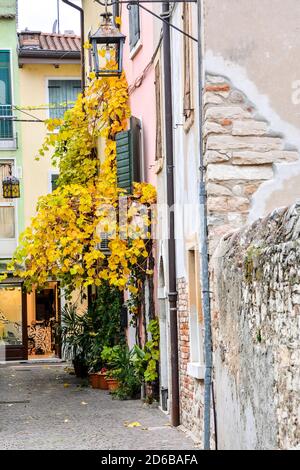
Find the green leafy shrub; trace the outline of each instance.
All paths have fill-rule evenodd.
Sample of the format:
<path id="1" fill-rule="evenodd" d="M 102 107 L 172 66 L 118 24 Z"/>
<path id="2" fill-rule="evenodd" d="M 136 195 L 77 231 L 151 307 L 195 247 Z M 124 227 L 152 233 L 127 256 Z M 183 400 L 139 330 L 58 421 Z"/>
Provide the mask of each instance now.
<path id="1" fill-rule="evenodd" d="M 102 352 L 105 347 L 112 347 L 117 344 L 123 344 L 125 341 L 124 333 L 121 326 L 121 319 L 120 315 L 122 306 L 122 300 L 119 289 L 112 287 L 107 283 L 97 288 L 97 298 L 85 316 L 86 328 L 92 338 L 88 358 L 90 369 L 95 372 L 100 371 L 104 364 L 101 355 Z"/>
<path id="2" fill-rule="evenodd" d="M 155 381 L 158 377 L 158 366 L 160 357 L 159 346 L 159 340 L 160 336 L 159 329 L 159 322 L 156 320 L 152 320 L 149 324 L 147 330 L 151 334 L 151 338 L 145 345 L 144 349 L 139 348 L 137 345 L 134 347 L 135 357 L 135 365 L 138 374 L 146 383 L 150 383 Z"/>
<path id="3" fill-rule="evenodd" d="M 88 366 L 90 371 L 96 372 L 100 371 L 104 364 L 101 355 L 104 347 L 111 347 L 117 344 L 123 344 L 125 340 L 121 325 L 120 314 L 122 305 L 122 301 L 119 289 L 113 287 L 107 284 L 98 287 L 97 299 L 89 309 L 83 314 L 78 314 L 76 304 L 67 304 L 62 311 L 62 325 L 59 331 L 62 343 L 63 351 L 66 358 L 72 360 L 79 360 L 83 363 Z"/>
<path id="4" fill-rule="evenodd" d="M 124 345 L 119 345 L 111 348 L 107 347 L 104 348 L 101 355 L 102 360 L 106 363 L 109 369 L 107 376 L 118 380 L 119 386 L 117 390 L 112 394 L 117 398 L 122 400 L 130 398 L 136 398 L 140 392 L 141 383 L 141 379 L 135 366 L 134 356 L 135 356 L 134 350 L 130 351 L 128 347 Z"/>

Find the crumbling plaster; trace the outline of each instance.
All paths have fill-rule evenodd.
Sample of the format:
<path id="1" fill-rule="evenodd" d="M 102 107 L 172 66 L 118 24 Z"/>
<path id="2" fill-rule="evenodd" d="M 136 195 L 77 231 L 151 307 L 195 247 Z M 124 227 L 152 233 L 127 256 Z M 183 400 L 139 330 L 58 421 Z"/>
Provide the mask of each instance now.
<path id="1" fill-rule="evenodd" d="M 255 106 L 259 114 L 270 123 L 271 130 L 283 137 L 289 149 L 300 149 L 300 104 L 293 102 L 294 84 L 300 79 L 300 63 L 294 59 L 300 53 L 300 33 L 299 29 L 300 5 L 297 0 L 288 0 L 284 2 L 277 0 L 225 0 L 221 2 L 217 0 L 204 0 L 204 68 L 206 73 L 225 76 L 237 88 L 242 91 Z M 248 220 L 249 223 L 266 214 L 279 205 L 283 206 L 293 203 L 300 195 L 300 162 L 281 165 L 275 164 L 275 172 L 273 180 L 263 183 L 253 198 Z M 222 30 L 222 34 L 215 33 Z"/>

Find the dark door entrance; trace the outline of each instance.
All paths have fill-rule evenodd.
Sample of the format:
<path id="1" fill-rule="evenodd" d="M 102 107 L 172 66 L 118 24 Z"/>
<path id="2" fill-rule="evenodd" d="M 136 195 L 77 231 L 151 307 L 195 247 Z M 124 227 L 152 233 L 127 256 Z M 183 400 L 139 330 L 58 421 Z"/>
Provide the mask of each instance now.
<path id="1" fill-rule="evenodd" d="M 26 360 L 28 356 L 27 349 L 27 320 L 26 295 L 22 290 L 22 283 L 11 280 L 7 280 L 6 282 L 0 284 L 0 357 L 2 352 L 2 359 L 7 360 Z"/>
<path id="2" fill-rule="evenodd" d="M 60 357 L 60 352 L 58 331 L 58 327 L 60 323 L 60 310 L 58 286 L 56 282 L 49 282 L 46 288 L 42 290 L 34 291 L 31 306 L 28 311 L 28 353 L 29 359 L 38 359 L 54 357 Z"/>

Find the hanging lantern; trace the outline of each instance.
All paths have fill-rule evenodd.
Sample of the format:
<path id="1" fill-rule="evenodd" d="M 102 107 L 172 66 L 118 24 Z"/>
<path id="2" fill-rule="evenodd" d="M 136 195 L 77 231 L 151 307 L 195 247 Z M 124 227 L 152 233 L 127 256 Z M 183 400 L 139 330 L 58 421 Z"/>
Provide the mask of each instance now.
<path id="1" fill-rule="evenodd" d="M 94 71 L 98 77 L 120 76 L 122 72 L 123 52 L 123 47 L 126 38 L 113 23 L 112 18 L 112 13 L 107 12 L 102 15 L 103 20 L 97 32 L 89 37 L 90 44 L 92 45 L 92 51 L 94 66 Z"/>
<path id="2" fill-rule="evenodd" d="M 11 199 L 20 198 L 20 182 L 16 177 L 12 176 L 8 176 L 3 179 L 3 184 L 2 182 L 3 188 L 3 198 L 7 199 Z"/>

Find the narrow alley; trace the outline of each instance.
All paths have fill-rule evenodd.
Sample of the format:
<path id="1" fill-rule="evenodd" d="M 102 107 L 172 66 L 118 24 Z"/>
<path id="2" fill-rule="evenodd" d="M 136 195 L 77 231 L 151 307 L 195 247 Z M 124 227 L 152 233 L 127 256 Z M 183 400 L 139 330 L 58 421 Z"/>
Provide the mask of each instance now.
<path id="1" fill-rule="evenodd" d="M 113 454 L 122 455 L 132 470 L 141 465 L 203 464 L 203 455 L 221 455 L 219 464 L 224 466 L 223 451 L 300 450 L 300 59 L 300 0 L 19 0 L 0 0 L 0 450 L 97 450 L 82 453 L 83 469 L 87 468 L 86 454 L 93 456 L 98 465 L 110 465 Z"/>
<path id="2" fill-rule="evenodd" d="M 149 408 L 139 400 L 125 401 L 112 400 L 108 392 L 92 389 L 80 379 L 68 374 L 63 364 L 26 365 L 17 364 L 6 367 L 0 367 L 0 410 L 1 415 L 0 426 L 0 448 L 8 450 L 55 450 L 83 450 L 94 449 L 118 450 L 185 449 L 196 449 L 193 441 L 185 436 L 182 431 L 170 427 L 168 419 L 157 409 Z M 138 423 L 142 426 L 132 427 L 129 426 Z"/>

